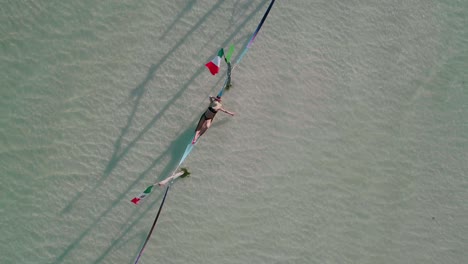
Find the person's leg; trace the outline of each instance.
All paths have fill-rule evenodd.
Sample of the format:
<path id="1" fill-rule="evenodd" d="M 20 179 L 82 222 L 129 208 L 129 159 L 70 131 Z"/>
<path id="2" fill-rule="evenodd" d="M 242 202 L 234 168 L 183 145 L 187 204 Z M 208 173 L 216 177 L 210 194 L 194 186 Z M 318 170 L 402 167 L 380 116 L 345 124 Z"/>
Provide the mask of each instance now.
<path id="1" fill-rule="evenodd" d="M 195 130 L 195 131 L 199 131 L 203 125 L 205 121 L 205 118 L 206 120 L 205 114 L 202 114 L 200 118 L 197 126 Z"/>
<path id="2" fill-rule="evenodd" d="M 202 136 L 208 129 L 211 125 L 212 121 L 212 119 L 209 119 L 205 121 L 200 131 L 200 136 Z"/>
<path id="3" fill-rule="evenodd" d="M 208 119 L 210 120 L 207 120 L 206 125 L 206 131 L 209 127 L 210 129 L 210 127 L 212 123 L 212 119 Z"/>
<path id="4" fill-rule="evenodd" d="M 192 141 L 192 144 L 195 144 L 200 136 L 200 130 L 197 130 L 195 133 L 194 137 Z"/>
<path id="5" fill-rule="evenodd" d="M 198 139 L 201 135 L 201 133 L 200 133 L 204 126 L 207 120 L 206 119 L 205 114 L 201 114 L 203 115 L 201 116 L 196 129 L 195 130 L 195 135 L 192 141 L 192 144 L 195 144 Z"/>
<path id="6" fill-rule="evenodd" d="M 176 179 L 177 178 L 185 174 L 185 172 L 183 171 L 177 171 L 179 172 L 175 173 L 169 177 L 162 181 L 156 184 L 159 186 L 164 186 L 169 182 Z"/>

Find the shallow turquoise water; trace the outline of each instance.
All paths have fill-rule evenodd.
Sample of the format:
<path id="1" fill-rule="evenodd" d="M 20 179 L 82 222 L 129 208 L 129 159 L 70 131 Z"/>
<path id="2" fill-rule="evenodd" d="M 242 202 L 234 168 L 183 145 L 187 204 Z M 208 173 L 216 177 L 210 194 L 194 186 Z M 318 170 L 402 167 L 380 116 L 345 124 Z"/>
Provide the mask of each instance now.
<path id="1" fill-rule="evenodd" d="M 225 108 L 237 113 L 234 118 L 220 114 L 184 164 L 193 172 L 190 178 L 177 181 L 170 192 L 158 226 L 140 263 L 462 263 L 466 258 L 468 212 L 466 208 L 468 159 L 468 72 L 468 1 L 300 1 L 277 1 L 258 38 L 233 75 L 234 88 L 225 95 Z M 164 192 L 158 189 L 137 208 L 128 201 L 148 185 L 171 174 L 200 115 L 206 106 L 208 95 L 218 92 L 223 76 L 212 77 L 203 65 L 222 47 L 234 42 L 238 53 L 261 18 L 269 1 L 105 1 L 5 1 L 0 11 L 0 147 L 1 194 L 0 205 L 0 263 L 131 263 L 145 238 Z"/>

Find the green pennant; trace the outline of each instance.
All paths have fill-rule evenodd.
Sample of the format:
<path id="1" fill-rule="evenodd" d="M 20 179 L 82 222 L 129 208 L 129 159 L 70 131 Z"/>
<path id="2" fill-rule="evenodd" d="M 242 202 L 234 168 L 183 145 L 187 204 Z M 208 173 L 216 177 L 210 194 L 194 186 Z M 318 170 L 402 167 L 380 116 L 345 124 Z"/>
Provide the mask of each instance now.
<path id="1" fill-rule="evenodd" d="M 228 51 L 225 56 L 225 59 L 227 63 L 230 63 L 231 58 L 234 51 L 234 46 L 235 45 L 231 44 Z"/>

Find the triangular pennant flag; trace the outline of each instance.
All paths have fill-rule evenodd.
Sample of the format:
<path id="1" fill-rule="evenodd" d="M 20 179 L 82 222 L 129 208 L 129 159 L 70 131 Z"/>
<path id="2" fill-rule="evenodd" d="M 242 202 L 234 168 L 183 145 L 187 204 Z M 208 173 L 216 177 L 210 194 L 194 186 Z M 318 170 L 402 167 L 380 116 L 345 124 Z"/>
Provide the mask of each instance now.
<path id="1" fill-rule="evenodd" d="M 234 51 L 234 46 L 235 45 L 231 44 L 228 51 L 225 56 L 225 61 L 228 63 L 230 63 L 231 57 Z"/>
<path id="2" fill-rule="evenodd" d="M 150 185 L 152 186 L 147 187 L 144 192 L 143 192 L 139 195 L 133 198 L 133 199 L 130 201 L 136 205 L 143 199 L 150 194 L 154 185 Z"/>
<path id="3" fill-rule="evenodd" d="M 222 58 L 224 54 L 224 50 L 222 49 L 220 49 L 216 57 L 212 60 L 206 64 L 205 65 L 210 71 L 212 75 L 216 75 L 219 71 L 220 66 L 221 62 L 221 58 Z"/>

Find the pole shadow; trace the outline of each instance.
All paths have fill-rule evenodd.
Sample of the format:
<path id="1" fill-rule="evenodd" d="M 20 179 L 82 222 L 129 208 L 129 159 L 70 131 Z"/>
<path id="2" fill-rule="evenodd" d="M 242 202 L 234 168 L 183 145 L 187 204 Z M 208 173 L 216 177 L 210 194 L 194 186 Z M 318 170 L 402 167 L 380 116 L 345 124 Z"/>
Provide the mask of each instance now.
<path id="1" fill-rule="evenodd" d="M 176 151 L 178 159 L 172 159 L 172 162 L 170 162 L 161 175 L 168 175 L 177 165 L 181 155 L 184 148 L 190 141 L 192 137 L 195 124 L 199 117 L 197 117 L 189 128 L 185 130 L 179 138 L 180 142 L 176 144 L 178 148 Z M 127 227 L 118 237 L 114 239 L 110 246 L 97 258 L 94 264 L 98 264 L 102 262 L 112 251 L 115 247 L 119 246 L 118 249 L 134 239 L 130 238 L 125 241 L 121 241 L 133 228 L 146 214 L 146 212 L 130 223 Z M 267 0 L 265 0 L 254 10 L 242 24 L 238 26 L 234 32 L 227 38 L 223 45 L 225 45 L 230 42 L 237 33 L 244 27 L 247 22 L 249 22 L 260 9 Z M 215 127 L 223 124 L 229 121 L 226 119 L 219 122 L 213 123 Z M 158 162 L 154 161 L 143 173 L 152 169 Z M 144 240 L 146 234 L 141 234 L 141 240 Z M 161 180 L 166 177 L 161 177 L 157 180 Z M 152 206 L 156 204 L 155 201 Z M 138 254 L 136 252 L 134 255 Z"/>
<path id="2" fill-rule="evenodd" d="M 189 87 L 186 84 L 183 89 L 179 90 L 174 97 L 169 100 L 163 108 L 143 129 L 125 148 L 120 151 L 123 136 L 127 133 L 136 112 L 137 106 L 135 107 L 130 116 L 121 134 L 114 145 L 114 152 L 102 176 L 107 177 L 117 165 L 118 163 L 128 152 L 135 144 L 154 124 L 181 95 Z M 148 81 L 152 79 L 155 73 L 181 45 L 185 43 L 187 38 L 193 34 L 207 19 L 225 0 L 219 0 L 178 42 L 174 46 L 157 64 L 152 65 L 152 66 L 147 77 L 139 86 L 132 91 L 132 95 L 137 94 L 138 101 L 135 105 L 139 105 L 139 99 L 144 93 L 144 89 Z M 201 66 L 197 72 L 197 76 L 202 72 L 203 66 Z M 191 83 L 195 78 L 190 78 Z"/>
<path id="3" fill-rule="evenodd" d="M 192 138 L 193 134 L 193 129 L 191 125 L 190 127 L 183 132 L 175 142 L 171 143 L 170 149 L 173 151 L 168 151 L 172 157 L 169 163 L 165 167 L 165 168 L 156 181 L 162 180 L 167 177 L 175 170 L 186 147 L 190 142 Z M 121 243 L 121 239 L 125 237 L 138 223 L 146 215 L 149 210 L 146 210 L 137 218 L 122 225 L 122 228 L 126 227 L 120 234 L 119 236 L 115 238 L 109 247 L 96 259 L 95 264 L 99 263 L 104 260 L 107 255 L 111 252 L 114 247 Z M 155 165 L 159 163 L 159 161 L 157 158 L 148 168 L 143 171 L 141 175 L 145 175 L 154 168 Z M 163 191 L 159 196 L 157 200 L 153 201 L 148 208 L 152 208 L 162 199 Z M 141 234 L 143 241 L 146 235 L 147 234 Z M 132 214 L 133 217 L 136 214 Z"/>
<path id="4" fill-rule="evenodd" d="M 194 127 L 195 121 L 199 119 L 197 118 L 176 140 L 172 142 L 168 149 L 163 152 L 160 156 L 153 161 L 151 165 L 140 174 L 135 181 L 130 184 L 126 190 L 122 192 L 106 210 L 97 217 L 93 223 L 59 255 L 53 263 L 56 264 L 61 263 L 76 246 L 95 228 L 97 224 L 115 208 L 128 194 L 151 170 L 155 166 L 167 155 L 171 155 L 172 158 L 161 174 L 160 179 L 172 172 L 177 165 L 186 146 L 190 142 Z M 118 162 L 141 137 L 145 133 L 150 129 L 167 109 L 188 87 L 204 70 L 204 66 L 201 66 L 170 101 L 145 127 L 135 139 L 124 148 L 122 153 L 115 156 L 120 158 L 115 162 Z M 120 236 L 113 240 L 112 244 L 98 258 L 94 263 L 100 263 L 112 250 L 119 242 L 146 214 L 147 210 L 136 219 L 132 221 Z M 267 0 L 263 0 L 256 8 L 230 35 L 222 44 L 224 46 L 231 42 L 235 35 L 253 18 L 256 13 L 260 11 L 264 4 Z M 174 52 L 181 44 L 182 39 L 176 45 L 155 67 L 150 70 L 148 76 L 153 76 L 156 71 L 160 66 L 157 66 L 165 62 L 170 55 L 167 55 Z M 143 81 L 141 90 L 137 89 L 140 85 L 135 88 L 132 94 L 137 96 L 144 93 L 140 93 L 143 89 L 147 82 Z M 161 193 L 157 200 L 150 205 L 152 208 L 162 197 Z M 70 205 L 66 207 L 71 207 L 77 199 L 72 201 Z M 127 124 L 128 127 L 131 122 L 129 117 Z M 93 189 L 94 190 L 100 186 L 96 185 Z M 120 149 L 121 145 L 115 144 Z M 119 137 L 116 142 L 117 143 L 121 137 Z M 122 226 L 125 226 L 129 223 L 126 223 Z M 214 8 L 209 11 L 213 12 Z M 144 78 L 149 80 L 152 78 Z M 82 196 L 81 193 L 78 198 Z"/>
<path id="5" fill-rule="evenodd" d="M 151 165 L 140 174 L 134 182 L 127 187 L 125 191 L 122 192 L 106 210 L 99 215 L 81 235 L 66 248 L 62 254 L 58 256 L 54 263 L 55 264 L 61 263 L 70 252 L 96 227 L 99 222 L 111 212 L 113 208 L 120 204 L 123 199 L 128 198 L 129 192 L 133 190 L 136 185 L 147 176 L 154 167 L 156 165 L 162 161 L 166 156 L 170 155 L 171 158 L 169 163 L 166 166 L 162 175 L 167 177 L 169 173 L 173 170 L 178 163 L 185 149 L 186 145 L 190 142 L 192 134 L 193 134 L 192 127 L 190 127 L 183 132 L 177 139 L 173 141 L 167 149 L 157 158 L 153 161 Z M 161 193 L 157 200 L 160 200 L 161 197 Z M 136 220 L 140 220 L 142 216 Z M 134 215 L 135 211 L 134 212 L 130 215 Z M 129 226 L 134 226 L 134 223 Z M 124 234 L 128 233 L 129 229 L 126 233 Z M 162 176 L 158 177 L 161 178 Z"/>
<path id="6" fill-rule="evenodd" d="M 184 87 L 175 94 L 160 111 L 126 147 L 122 149 L 122 141 L 131 126 L 139 105 L 141 99 L 145 92 L 148 82 L 153 79 L 154 75 L 159 69 L 181 45 L 185 43 L 187 38 L 192 35 L 225 0 L 220 0 L 188 31 L 158 63 L 151 66 L 146 77 L 137 87 L 132 90 L 130 94 L 135 98 L 133 106 L 125 126 L 122 128 L 120 133 L 114 144 L 114 150 L 109 161 L 106 166 L 102 175 L 98 181 L 91 190 L 78 192 L 68 204 L 60 213 L 63 214 L 70 212 L 76 202 L 83 196 L 85 192 L 93 192 L 102 185 L 102 184 L 112 172 L 121 160 L 137 142 L 160 118 L 167 110 L 182 94 L 188 87 L 187 83 Z M 204 66 L 201 66 L 197 72 L 190 78 L 189 83 L 190 83 L 203 72 Z"/>
<path id="7" fill-rule="evenodd" d="M 197 0 L 193 0 L 189 2 L 188 2 L 186 6 L 182 9 L 173 21 L 169 26 L 163 33 L 159 40 L 163 40 L 166 36 L 184 15 L 189 11 L 190 11 Z"/>

